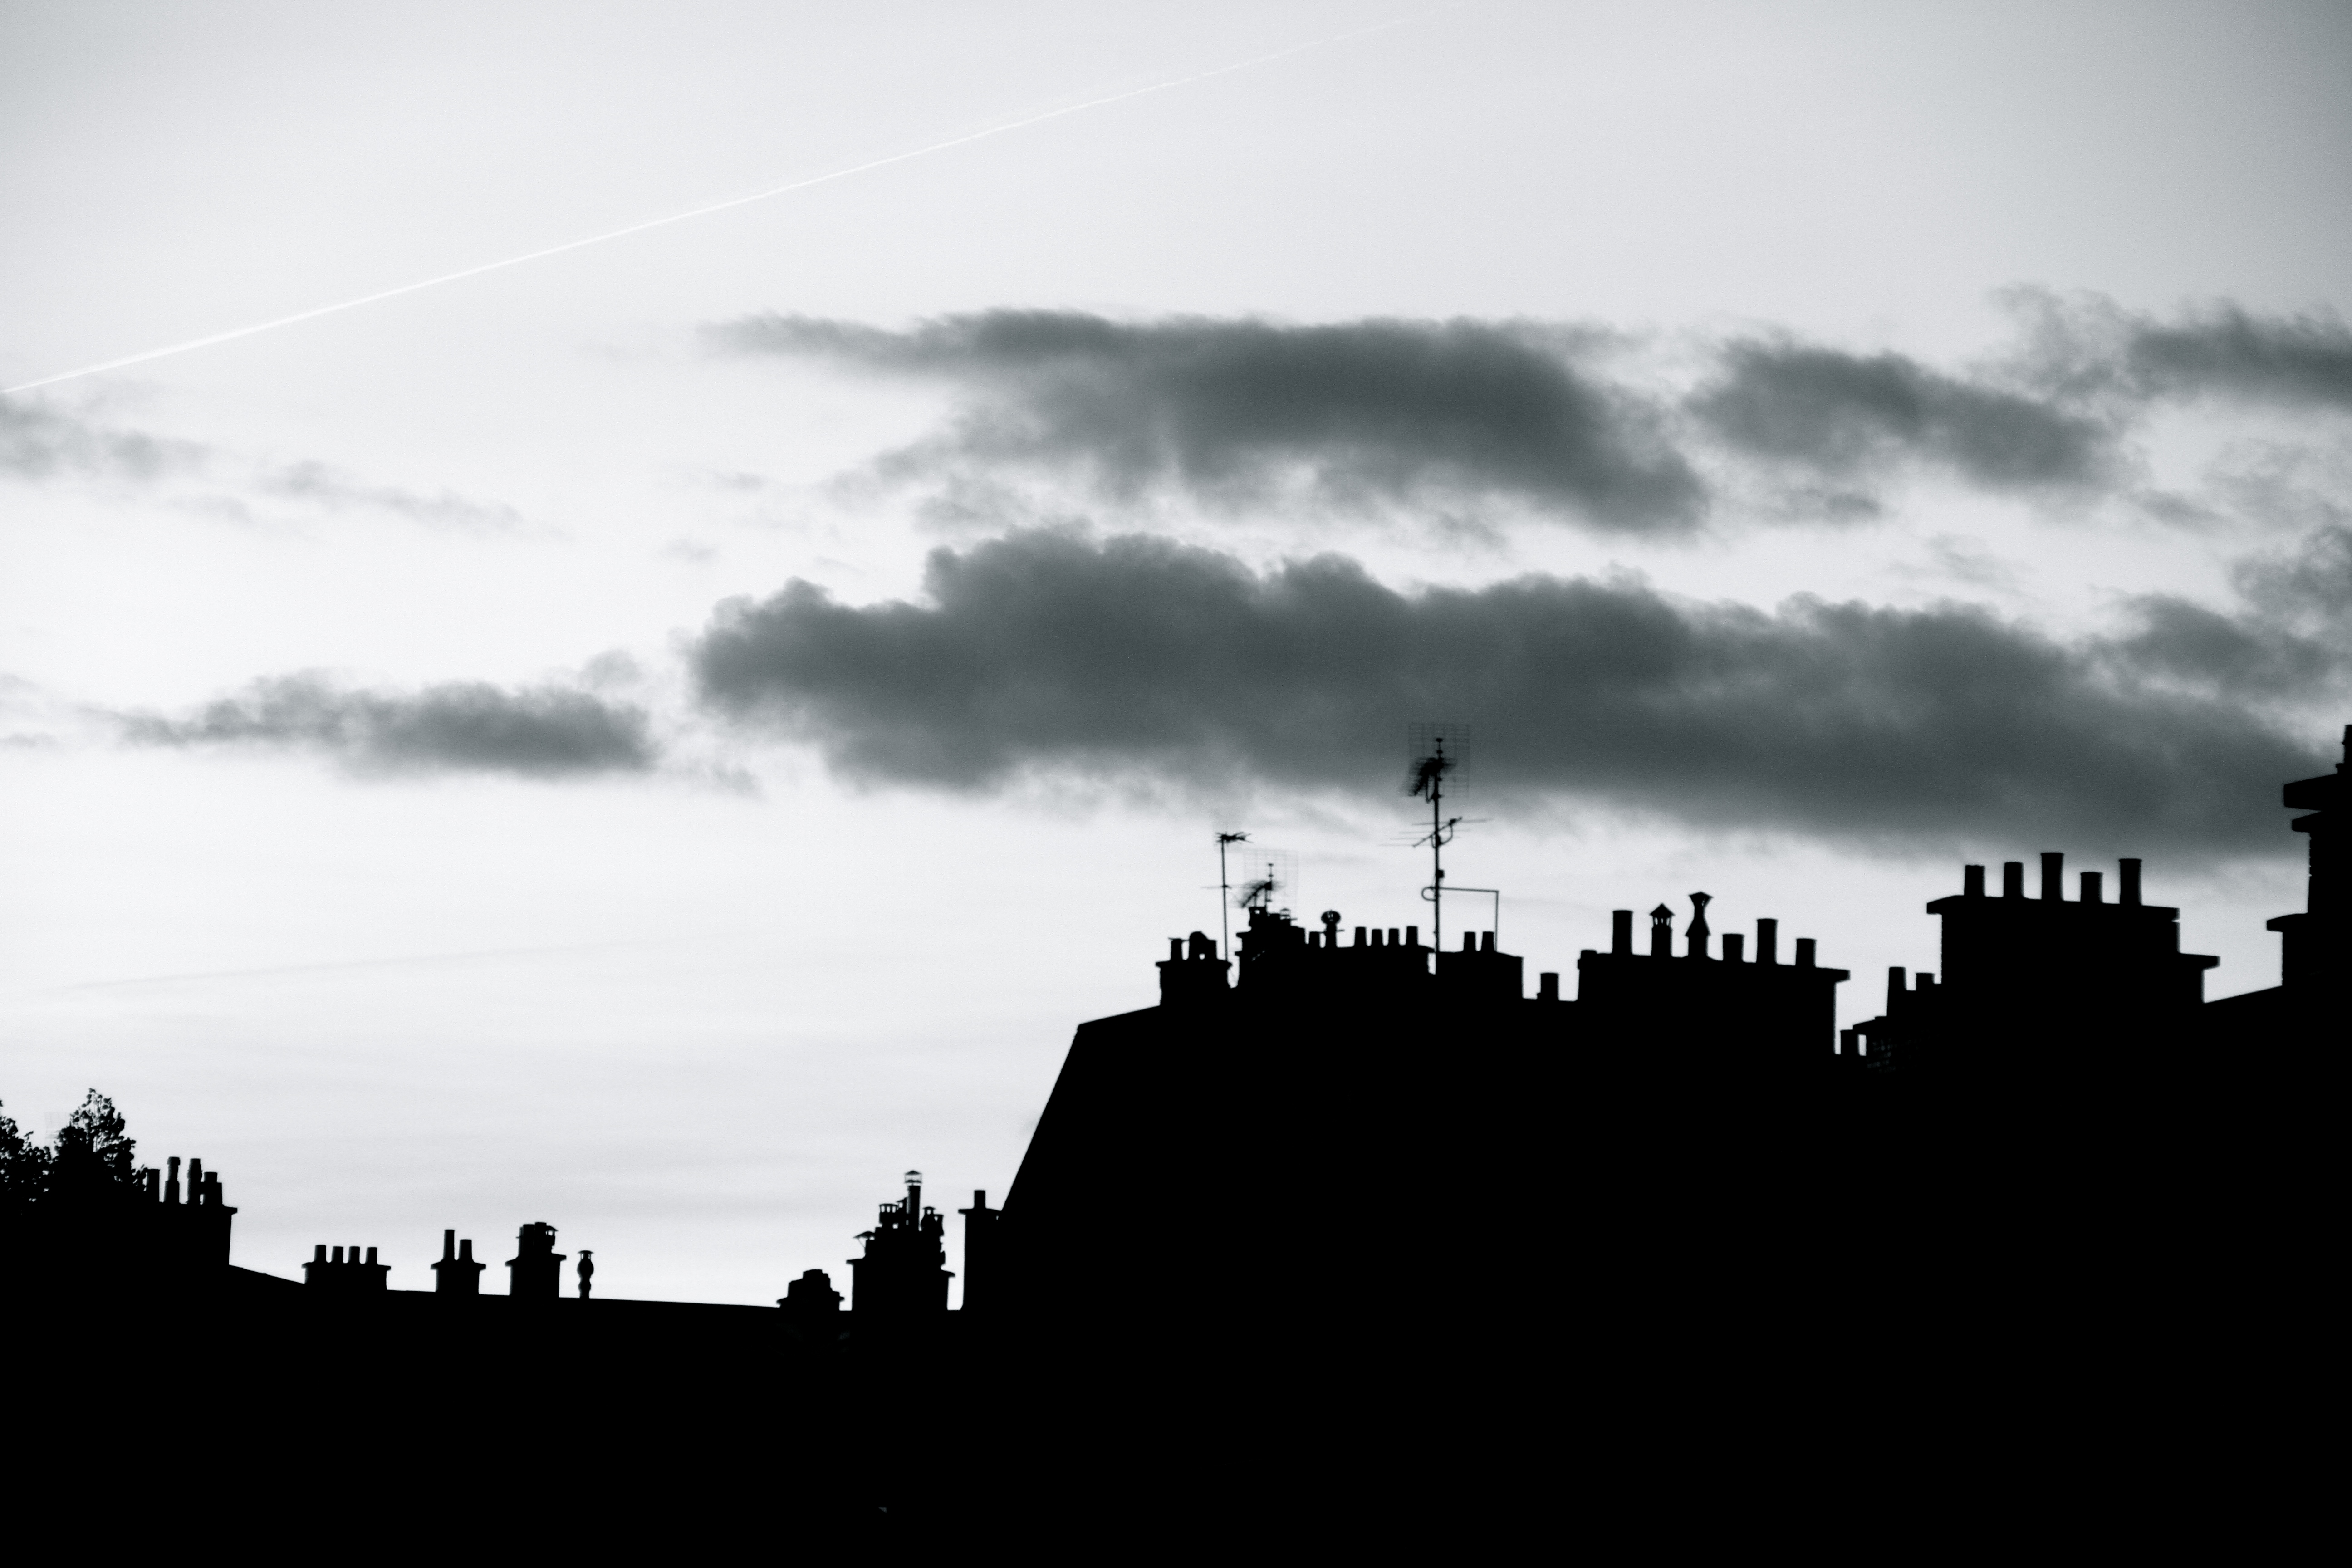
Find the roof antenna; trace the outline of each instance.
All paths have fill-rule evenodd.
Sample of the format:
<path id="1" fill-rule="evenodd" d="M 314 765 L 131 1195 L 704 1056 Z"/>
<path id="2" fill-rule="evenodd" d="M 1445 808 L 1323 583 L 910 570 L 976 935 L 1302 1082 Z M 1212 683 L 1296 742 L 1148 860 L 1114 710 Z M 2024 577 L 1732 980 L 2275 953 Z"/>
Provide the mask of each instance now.
<path id="1" fill-rule="evenodd" d="M 1255 912 L 1275 912 L 1276 894 L 1291 892 L 1297 885 L 1296 856 L 1288 851 L 1260 846 L 1253 846 L 1243 881 L 1234 890 L 1233 906 Z"/>
<path id="2" fill-rule="evenodd" d="M 1444 877 L 1441 853 L 1464 818 L 1444 816 L 1443 801 L 1446 779 L 1459 768 L 1467 745 L 1469 726 L 1430 720 L 1411 724 L 1408 735 L 1409 766 L 1404 793 L 1429 800 L 1432 827 L 1427 835 L 1414 843 L 1416 847 L 1425 844 L 1432 849 L 1433 882 L 1422 895 L 1433 904 L 1433 948 L 1443 951 L 1442 900 Z"/>
<path id="3" fill-rule="evenodd" d="M 1219 832 L 1214 836 L 1219 851 L 1220 865 L 1221 958 L 1231 959 L 1230 945 L 1229 911 L 1232 889 L 1227 870 L 1227 852 L 1229 846 L 1249 841 L 1246 832 Z"/>

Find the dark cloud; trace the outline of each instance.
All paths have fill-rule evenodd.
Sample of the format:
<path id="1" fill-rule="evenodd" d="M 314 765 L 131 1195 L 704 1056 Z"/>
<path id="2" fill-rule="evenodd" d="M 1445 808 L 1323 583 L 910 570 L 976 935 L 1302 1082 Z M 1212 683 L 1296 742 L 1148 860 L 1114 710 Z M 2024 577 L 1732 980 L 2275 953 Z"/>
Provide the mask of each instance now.
<path id="1" fill-rule="evenodd" d="M 141 716 L 124 721 L 127 737 L 141 743 L 185 747 L 240 744 L 301 749 L 328 753 L 357 771 L 390 773 L 444 772 L 499 773 L 545 778 L 650 769 L 659 755 L 644 710 L 574 688 L 551 685 L 509 689 L 481 682 L 447 683 L 405 693 L 350 689 L 320 677 L 305 675 L 257 682 L 241 696 L 215 701 L 186 721 Z"/>
<path id="2" fill-rule="evenodd" d="M 870 368 L 949 379 L 977 394 L 941 436 L 886 460 L 886 471 L 928 475 L 979 462 L 1081 470 L 1106 493 L 1129 498 L 1167 485 L 1215 503 L 1307 493 L 1344 508 L 1505 500 L 1617 531 L 1671 531 L 1691 529 L 1705 512 L 1706 492 L 1688 463 L 1664 441 L 1654 410 L 1576 364 L 1570 334 L 1509 323 L 1377 320 L 1314 327 L 1192 317 L 1129 324 L 1083 313 L 1004 310 L 936 320 L 902 333 L 803 317 L 752 317 L 712 329 L 718 341 L 737 350 L 836 357 Z"/>
<path id="3" fill-rule="evenodd" d="M 2289 622 L 2322 627 L 2344 627 L 2352 623 L 2352 525 L 2335 523 L 2311 531 L 2292 551 L 2254 555 L 2237 563 L 2232 577 L 2241 594 L 2273 616 Z"/>
<path id="4" fill-rule="evenodd" d="M 2352 329 L 2332 313 L 2261 317 L 2228 301 L 2184 312 L 2170 321 L 2127 310 L 2093 294 L 2064 298 L 2040 291 L 2018 289 L 2010 300 L 2027 325 L 2029 343 L 2019 367 L 2039 384 L 2070 397 L 2108 396 L 2135 402 L 2200 396 L 2327 408 L 2352 408 Z"/>
<path id="5" fill-rule="evenodd" d="M 1673 600 L 1637 582 L 1528 577 L 1481 589 L 1397 593 L 1347 559 L 1322 555 L 1259 575 L 1227 555 L 1138 536 L 1096 542 L 1033 531 L 930 556 L 926 603 L 845 606 L 809 583 L 721 606 L 692 651 L 702 699 L 722 713 L 813 739 L 844 774 L 870 781 L 987 789 L 1034 769 L 1382 792 L 1393 788 L 1398 739 L 1408 719 L 1445 712 L 1480 724 L 1482 787 L 1580 796 L 1711 825 L 1784 827 L 1829 837 L 2053 842 L 2190 852 L 2283 847 L 2274 805 L 2278 784 L 2331 761 L 2240 689 L 2259 656 L 2180 616 L 2145 613 L 2130 637 L 2060 642 L 1968 607 L 1896 610 L 1796 599 L 1775 613 Z"/>
<path id="6" fill-rule="evenodd" d="M 1751 457 L 1794 463 L 1832 475 L 1871 474 L 1906 459 L 1940 464 L 1978 487 L 2001 490 L 2099 487 L 2112 480 L 2116 465 L 2113 435 L 2104 425 L 2036 399 L 1942 374 L 1897 353 L 1861 355 L 1786 341 L 1748 341 L 1721 350 L 1722 374 L 1691 399 L 1691 411 L 1717 439 Z"/>
<path id="7" fill-rule="evenodd" d="M 196 444 L 153 437 L 143 433 L 99 427 L 36 405 L 0 398 L 0 473 L 32 481 L 58 478 L 107 479 L 150 481 L 201 467 L 208 455 Z"/>

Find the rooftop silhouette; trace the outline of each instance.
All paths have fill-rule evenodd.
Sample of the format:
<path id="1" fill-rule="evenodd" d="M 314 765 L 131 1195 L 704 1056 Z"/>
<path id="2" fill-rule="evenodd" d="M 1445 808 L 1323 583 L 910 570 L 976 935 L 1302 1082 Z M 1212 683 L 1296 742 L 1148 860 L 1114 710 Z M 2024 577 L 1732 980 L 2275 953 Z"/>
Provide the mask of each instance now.
<path id="1" fill-rule="evenodd" d="M 1936 969 L 1890 972 L 1884 1011 L 1842 1034 L 1834 1026 L 1843 971 L 1766 915 L 1738 930 L 1709 894 L 1612 912 L 1606 942 L 1535 976 L 1486 929 L 1440 951 L 1413 925 L 1356 924 L 1328 910 L 1311 927 L 1257 900 L 1230 954 L 1203 931 L 1170 939 L 1153 1005 L 1080 1024 L 1001 1207 L 977 1191 L 961 1215 L 963 1298 L 952 1311 L 947 1224 L 913 1171 L 858 1240 L 845 1297 L 825 1268 L 805 1267 L 769 1309 L 595 1296 L 590 1248 L 566 1297 L 555 1224 L 520 1223 L 501 1292 L 484 1291 L 473 1240 L 444 1228 L 429 1289 L 395 1287 L 379 1243 L 318 1243 L 295 1280 L 235 1266 L 222 1175 L 194 1159 L 139 1167 L 119 1113 L 96 1093 L 48 1151 L 6 1123 L 0 1241 L 16 1295 L 58 1344 L 98 1345 L 143 1394 L 199 1384 L 233 1402 L 259 1391 L 307 1410 L 319 1371 L 360 1360 L 388 1387 L 509 1386 L 528 1367 L 593 1368 L 597 1404 L 639 1468 L 728 1465 L 749 1389 L 785 1414 L 766 1437 L 824 1509 L 990 1508 L 1040 1485 L 1037 1453 L 1116 1494 L 1140 1483 L 1082 1435 L 1109 1433 L 1181 1468 L 1147 1414 L 1211 1389 L 1244 1403 L 1278 1385 L 1337 1420 L 1394 1379 L 1435 1375 L 1503 1387 L 1557 1349 L 1571 1303 L 1580 1342 L 1660 1344 L 1720 1338 L 1725 1301 L 1748 1331 L 1808 1344 L 1899 1283 L 1934 1278 L 1947 1298 L 2021 1287 L 2095 1300 L 2168 1256 L 2231 1173 L 2215 1173 L 2277 1068 L 2340 1036 L 2352 932 L 2346 765 L 2284 789 L 2310 854 L 2306 909 L 2269 921 L 2284 944 L 2281 984 L 2208 1003 L 2209 956 L 2180 952 L 2178 909 L 2147 902 L 2141 860 L 2069 872 L 2062 851 L 1959 870 L 1958 889 L 1926 902 L 1942 937 Z M 997 1412 L 1025 1441 L 954 1474 L 933 1463 L 872 1474 L 857 1444 L 887 1445 L 892 1423 L 960 1401 Z M 492 1442 L 428 1399 L 402 1417 L 313 1416 L 351 1443 L 422 1424 L 495 1467 Z M 209 1347 L 204 1373 L 139 1325 L 159 1304 Z M 1438 1256 L 1467 1270 L 1467 1297 L 1439 1299 L 1424 1279 Z M 551 1429 L 526 1398 L 512 1417 L 541 1442 Z"/>

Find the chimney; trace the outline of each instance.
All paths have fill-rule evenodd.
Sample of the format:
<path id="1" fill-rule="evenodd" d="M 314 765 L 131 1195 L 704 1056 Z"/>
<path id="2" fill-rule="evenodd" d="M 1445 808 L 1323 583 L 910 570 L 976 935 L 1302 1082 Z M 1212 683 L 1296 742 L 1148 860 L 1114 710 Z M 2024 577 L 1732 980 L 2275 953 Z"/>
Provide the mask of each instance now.
<path id="1" fill-rule="evenodd" d="M 1387 928 L 1387 945 L 1393 947 L 1400 945 L 1400 931 L 1398 928 Z"/>
<path id="2" fill-rule="evenodd" d="M 1538 975 L 1538 1001 L 1558 1002 L 1559 998 L 1559 974 L 1555 972 L 1544 972 Z"/>
<path id="3" fill-rule="evenodd" d="M 1419 947 L 1419 931 L 1417 925 L 1405 927 L 1405 945 L 1409 947 Z"/>
<path id="4" fill-rule="evenodd" d="M 2009 899 L 2022 899 L 2024 895 L 2023 866 L 2021 862 L 2003 862 L 2003 897 Z"/>
<path id="5" fill-rule="evenodd" d="M 332 1249 L 331 1261 L 339 1266 L 344 1262 L 344 1247 L 336 1245 Z"/>
<path id="6" fill-rule="evenodd" d="M 444 1248 L 441 1261 L 451 1262 L 455 1260 L 456 1253 L 456 1237 L 454 1229 L 445 1229 Z"/>
<path id="7" fill-rule="evenodd" d="M 1629 910 L 1612 910 L 1612 953 L 1621 955 L 1630 955 L 1633 951 L 1633 938 L 1632 931 L 1633 911 Z"/>
<path id="8" fill-rule="evenodd" d="M 1969 865 L 1964 867 L 1963 884 L 1963 896 L 1969 898 L 1981 898 L 1985 896 L 1985 868 L 1980 865 Z"/>
<path id="9" fill-rule="evenodd" d="M 1354 946 L 1360 949 L 1368 945 L 1368 935 L 1367 927 L 1359 925 L 1354 928 Z"/>
<path id="10" fill-rule="evenodd" d="M 1475 952 L 1477 947 L 1476 933 L 1465 931 L 1463 934 L 1463 952 Z"/>
<path id="11" fill-rule="evenodd" d="M 1727 933 L 1722 940 L 1722 960 L 1727 963 L 1740 963 L 1744 962 L 1745 936 L 1740 933 Z"/>
<path id="12" fill-rule="evenodd" d="M 2080 901 L 2085 904 L 2103 904 L 2103 876 L 2100 872 L 2082 872 L 2080 879 L 2081 886 Z"/>
<path id="13" fill-rule="evenodd" d="M 1815 967 L 1816 940 L 1811 938 L 1799 938 L 1796 942 L 1796 966 L 1801 969 L 1811 969 Z"/>
<path id="14" fill-rule="evenodd" d="M 1906 988 L 1906 970 L 1904 966 L 1891 966 L 1888 972 L 1886 1011 L 1891 1016 L 1905 998 Z"/>
<path id="15" fill-rule="evenodd" d="M 1702 959 L 1708 957 L 1708 941 L 1711 931 L 1706 918 L 1706 908 L 1711 901 L 1711 896 L 1704 892 L 1695 892 L 1689 896 L 1694 908 L 1694 915 L 1686 932 L 1688 957 Z"/>
<path id="16" fill-rule="evenodd" d="M 2063 901 L 2063 856 L 2062 852 L 2042 852 L 2041 856 L 2041 899 L 2045 901 Z"/>
<path id="17" fill-rule="evenodd" d="M 1480 952 L 1491 954 L 1496 952 L 1495 939 L 1496 933 L 1491 931 L 1479 932 L 1480 942 Z"/>
<path id="18" fill-rule="evenodd" d="M 1181 937 L 1170 939 L 1169 963 L 1179 963 L 1184 961 L 1184 942 Z"/>
<path id="19" fill-rule="evenodd" d="M 2142 861 L 2137 858 L 2124 858 L 2119 861 L 2119 902 L 2125 906 L 2138 907 L 2141 903 L 2141 878 Z"/>
<path id="20" fill-rule="evenodd" d="M 371 1247 L 366 1249 L 366 1266 L 374 1267 L 378 1262 L 378 1247 Z"/>
<path id="21" fill-rule="evenodd" d="M 1654 958 L 1671 958 L 1672 931 L 1671 925 L 1673 912 L 1670 908 L 1662 903 L 1651 911 L 1651 956 Z"/>
<path id="22" fill-rule="evenodd" d="M 173 1156 L 167 1160 L 170 1173 L 164 1187 L 164 1203 L 176 1205 L 180 1204 L 182 1194 L 180 1176 L 181 1157 Z"/>
<path id="23" fill-rule="evenodd" d="M 1777 919 L 1759 919 L 1757 922 L 1757 963 L 1766 965 L 1776 965 L 1778 962 L 1777 946 L 1778 924 Z"/>

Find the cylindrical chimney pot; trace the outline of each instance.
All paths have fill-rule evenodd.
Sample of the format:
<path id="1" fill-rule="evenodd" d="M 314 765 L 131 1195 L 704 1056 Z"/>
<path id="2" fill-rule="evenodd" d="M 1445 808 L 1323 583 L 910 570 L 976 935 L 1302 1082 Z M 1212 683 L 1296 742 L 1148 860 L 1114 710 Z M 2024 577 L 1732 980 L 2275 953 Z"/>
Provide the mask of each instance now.
<path id="1" fill-rule="evenodd" d="M 2103 904 L 2103 874 L 2087 871 L 2080 874 L 2081 891 L 2080 901 L 2086 904 Z"/>
<path id="2" fill-rule="evenodd" d="M 1985 894 L 1985 868 L 1979 864 L 1964 866 L 1963 896 L 1972 898 L 1982 898 Z"/>
<path id="3" fill-rule="evenodd" d="M 1764 965 L 1776 965 L 1778 961 L 1777 945 L 1778 920 L 1767 918 L 1757 921 L 1757 963 Z"/>
<path id="4" fill-rule="evenodd" d="M 2142 861 L 2137 858 L 2124 858 L 2119 861 L 2119 903 L 2127 906 L 2138 906 L 2142 903 L 2141 882 Z"/>
<path id="5" fill-rule="evenodd" d="M 1798 938 L 1795 946 L 1797 967 L 1810 969 L 1816 967 L 1816 938 Z"/>
<path id="6" fill-rule="evenodd" d="M 1630 954 L 1633 950 L 1633 912 L 1630 910 L 1612 910 L 1612 952 L 1615 954 Z"/>
<path id="7" fill-rule="evenodd" d="M 2042 852 L 2040 857 L 2041 866 L 2041 899 L 2046 901 L 2063 901 L 2063 852 Z"/>
<path id="8" fill-rule="evenodd" d="M 2024 895 L 2024 869 L 2022 862 L 2003 862 L 2002 897 L 2011 899 L 2022 899 Z"/>

